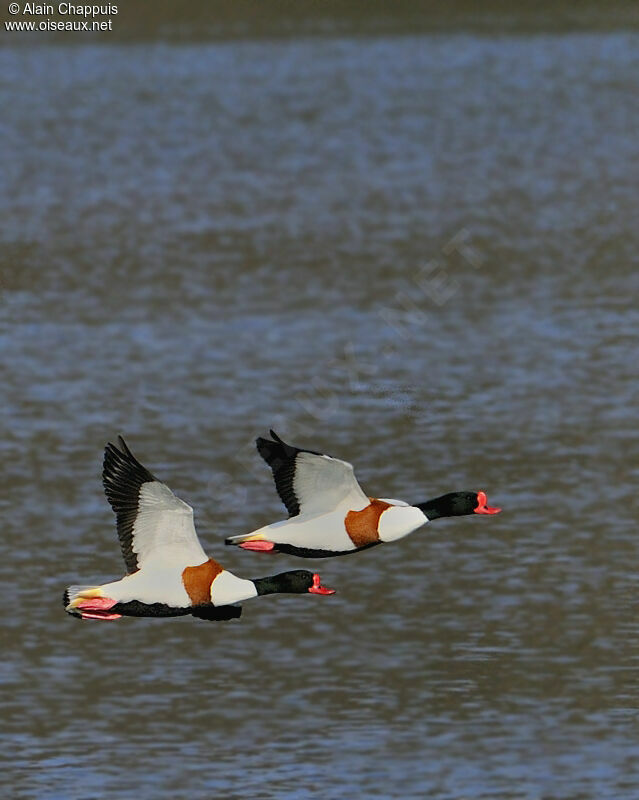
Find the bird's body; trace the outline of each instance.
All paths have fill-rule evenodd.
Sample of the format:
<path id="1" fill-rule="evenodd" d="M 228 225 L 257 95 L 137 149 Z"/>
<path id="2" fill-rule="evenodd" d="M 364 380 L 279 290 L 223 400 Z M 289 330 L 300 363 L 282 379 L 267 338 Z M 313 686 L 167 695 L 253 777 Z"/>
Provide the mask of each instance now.
<path id="1" fill-rule="evenodd" d="M 298 516 L 267 525 L 243 537 L 230 537 L 226 543 L 239 544 L 250 550 L 273 550 L 309 557 L 326 557 L 345 554 L 401 538 L 427 522 L 425 515 L 418 509 L 400 501 L 366 498 L 366 504 L 360 508 L 348 509 L 340 508 L 334 511 L 310 517 Z M 264 546 L 263 542 L 275 544 L 276 548 Z"/>
<path id="2" fill-rule="evenodd" d="M 319 576 L 306 571 L 294 571 L 267 578 L 251 580 L 238 577 L 207 556 L 200 543 L 194 527 L 193 510 L 138 462 L 120 436 L 119 449 L 110 443 L 105 450 L 103 481 L 107 498 L 116 514 L 118 534 L 128 574 L 119 580 L 97 586 L 71 586 L 65 591 L 64 606 L 69 613 L 87 619 L 117 619 L 123 616 L 176 616 L 190 614 L 207 619 L 227 619 L 240 616 L 241 609 L 232 605 L 262 594 L 277 593 L 333 593 L 320 585 Z"/>
<path id="3" fill-rule="evenodd" d="M 257 438 L 257 450 L 272 469 L 277 491 L 289 512 L 290 518 L 261 527 L 251 533 L 227 538 L 226 544 L 239 546 L 247 550 L 285 552 L 305 557 L 327 557 L 346 554 L 402 538 L 431 520 L 443 516 L 455 516 L 473 513 L 494 514 L 501 510 L 488 507 L 485 493 L 461 492 L 451 493 L 427 502 L 413 505 L 400 500 L 367 497 L 358 484 L 351 464 L 318 452 L 300 449 L 286 444 L 271 430 L 272 440 Z"/>

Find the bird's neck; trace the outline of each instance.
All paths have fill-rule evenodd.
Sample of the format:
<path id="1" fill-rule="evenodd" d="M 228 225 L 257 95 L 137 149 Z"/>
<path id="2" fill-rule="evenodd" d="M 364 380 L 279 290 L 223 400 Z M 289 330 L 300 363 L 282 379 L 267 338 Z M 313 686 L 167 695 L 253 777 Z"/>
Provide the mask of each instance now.
<path id="1" fill-rule="evenodd" d="M 279 593 L 284 593 L 290 590 L 282 579 L 282 574 L 255 579 L 253 580 L 258 596 Z"/>
<path id="2" fill-rule="evenodd" d="M 447 501 L 449 499 L 449 495 L 444 495 L 416 505 L 428 519 L 429 521 L 447 516 L 451 516 Z"/>

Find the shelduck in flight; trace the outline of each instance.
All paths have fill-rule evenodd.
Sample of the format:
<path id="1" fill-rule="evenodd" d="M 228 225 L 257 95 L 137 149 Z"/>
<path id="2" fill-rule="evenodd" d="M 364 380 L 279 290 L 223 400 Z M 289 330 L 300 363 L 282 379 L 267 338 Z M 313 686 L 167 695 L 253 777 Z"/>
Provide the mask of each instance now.
<path id="1" fill-rule="evenodd" d="M 256 551 L 282 552 L 312 558 L 342 555 L 400 539 L 432 520 L 443 517 L 477 514 L 497 514 L 502 509 L 488 506 L 485 492 L 452 492 L 420 504 L 410 505 L 400 500 L 371 498 L 365 495 L 357 481 L 351 464 L 318 452 L 297 448 L 287 444 L 271 430 L 272 440 L 259 437 L 256 441 L 258 451 L 272 470 L 277 491 L 289 513 L 288 519 L 265 526 L 247 534 L 229 537 L 224 543 Z"/>
<path id="2" fill-rule="evenodd" d="M 82 619 L 115 620 L 125 616 L 165 617 L 189 615 L 208 620 L 226 620 L 240 617 L 241 608 L 235 604 L 256 596 L 275 593 L 292 593 L 333 594 L 334 590 L 322 587 L 319 575 L 305 570 L 296 570 L 253 580 L 239 578 L 208 557 L 200 545 L 194 526 L 193 509 L 174 495 L 172 491 L 149 472 L 133 455 L 122 438 L 118 436 L 119 448 L 109 443 L 104 451 L 103 480 L 106 496 L 117 517 L 117 530 L 128 575 L 120 580 L 97 586 L 69 586 L 64 594 L 64 607 L 67 612 Z"/>

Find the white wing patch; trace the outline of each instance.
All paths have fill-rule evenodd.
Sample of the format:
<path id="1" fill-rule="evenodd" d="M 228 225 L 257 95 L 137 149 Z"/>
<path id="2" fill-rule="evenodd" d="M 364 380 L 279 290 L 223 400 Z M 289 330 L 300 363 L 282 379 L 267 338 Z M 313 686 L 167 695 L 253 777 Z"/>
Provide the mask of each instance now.
<path id="1" fill-rule="evenodd" d="M 175 496 L 166 485 L 158 481 L 143 483 L 140 489 L 138 503 L 138 512 L 133 528 L 132 550 L 136 553 L 139 568 L 143 569 L 150 561 L 174 564 L 176 568 L 199 565 L 209 558 L 200 545 L 194 525 L 193 510 L 190 506 Z"/>
<path id="2" fill-rule="evenodd" d="M 300 515 L 311 516 L 326 513 L 340 507 L 350 510 L 360 510 L 369 505 L 370 500 L 364 493 L 355 478 L 353 468 L 350 463 L 324 455 L 317 455 L 303 451 L 297 454 L 295 462 L 295 474 L 293 484 L 294 491 L 299 503 Z"/>

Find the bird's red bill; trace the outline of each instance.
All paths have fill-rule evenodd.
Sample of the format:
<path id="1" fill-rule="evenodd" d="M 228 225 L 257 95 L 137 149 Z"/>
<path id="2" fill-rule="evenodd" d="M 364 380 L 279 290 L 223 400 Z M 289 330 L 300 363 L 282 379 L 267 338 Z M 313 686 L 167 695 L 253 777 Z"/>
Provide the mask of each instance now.
<path id="1" fill-rule="evenodd" d="M 321 586 L 320 576 L 317 572 L 313 576 L 313 584 L 308 590 L 309 593 L 324 595 L 330 595 L 334 594 L 336 590 Z"/>
<path id="2" fill-rule="evenodd" d="M 474 509 L 474 513 L 481 514 L 496 514 L 501 512 L 501 508 L 495 507 L 491 507 L 487 505 L 487 496 L 485 492 L 481 491 L 477 493 L 478 504 L 476 508 Z"/>

